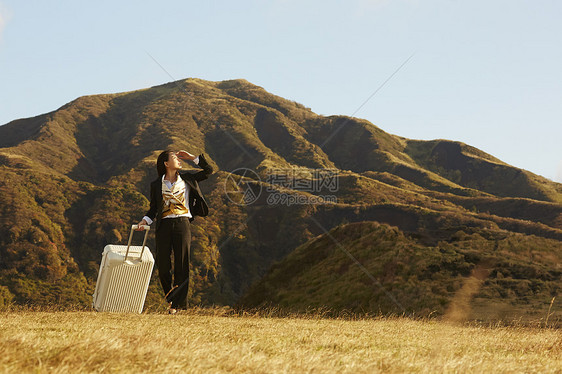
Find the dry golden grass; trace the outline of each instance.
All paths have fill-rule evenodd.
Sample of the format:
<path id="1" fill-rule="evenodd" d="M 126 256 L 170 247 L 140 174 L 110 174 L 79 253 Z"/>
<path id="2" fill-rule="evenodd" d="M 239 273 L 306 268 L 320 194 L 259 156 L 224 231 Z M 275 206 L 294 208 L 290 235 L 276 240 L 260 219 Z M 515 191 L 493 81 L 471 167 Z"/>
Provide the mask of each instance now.
<path id="1" fill-rule="evenodd" d="M 84 312 L 55 312 L 7 311 L 0 314 L 0 372 L 41 372 L 58 373 L 81 372 L 163 372 L 170 373 L 203 372 L 255 372 L 259 373 L 282 372 L 448 372 L 562 372 L 562 335 L 560 330 L 523 327 L 489 327 L 474 325 L 455 325 L 434 320 L 418 321 L 404 318 L 328 319 L 318 317 L 282 318 L 230 315 L 210 311 L 192 310 L 176 316 L 155 313 L 143 315 Z"/>

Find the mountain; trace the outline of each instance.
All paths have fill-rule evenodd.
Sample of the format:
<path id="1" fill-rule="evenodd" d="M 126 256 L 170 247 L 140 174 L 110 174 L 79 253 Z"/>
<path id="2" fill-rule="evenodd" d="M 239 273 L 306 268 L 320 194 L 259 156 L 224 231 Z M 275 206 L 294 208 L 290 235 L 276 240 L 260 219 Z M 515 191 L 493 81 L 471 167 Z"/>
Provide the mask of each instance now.
<path id="1" fill-rule="evenodd" d="M 514 303 L 519 311 L 542 310 L 561 289 L 562 185 L 509 165 L 469 145 L 447 140 L 419 141 L 389 134 L 365 120 L 342 116 L 320 116 L 298 103 L 278 97 L 244 80 L 216 82 L 188 79 L 132 92 L 81 97 L 52 112 L 0 126 L 0 302 L 89 305 L 103 247 L 109 243 L 124 243 L 131 223 L 138 222 L 148 207 L 149 182 L 156 177 L 155 160 L 161 149 L 185 149 L 195 154 L 205 153 L 216 172 L 200 185 L 210 206 L 210 216 L 193 221 L 192 268 L 192 303 L 255 306 L 271 303 L 297 309 L 306 307 L 308 287 L 318 287 L 311 304 L 366 311 L 395 311 L 396 304 L 375 295 L 367 272 L 386 289 L 390 281 L 392 293 L 404 310 L 420 313 L 430 309 L 444 315 L 471 274 L 485 265 L 486 282 L 495 282 L 494 290 L 518 287 L 518 294 L 489 293 L 485 285 L 471 300 L 483 300 L 482 311 L 494 303 Z M 357 297 L 355 303 L 332 291 L 332 284 L 320 274 L 327 260 L 340 270 L 342 289 L 351 286 L 345 296 Z M 363 273 L 333 248 L 349 248 L 362 254 L 358 260 L 368 271 Z M 401 265 L 386 276 L 377 260 L 381 256 L 385 259 L 396 257 Z M 152 282 L 147 305 L 156 305 L 161 301 L 157 282 Z M 403 295 L 414 290 L 428 300 L 424 306 Z M 311 259 L 303 269 L 291 266 L 300 255 Z M 424 268 L 417 260 L 424 252 L 431 253 Z M 519 281 L 538 282 L 539 286 L 520 287 Z M 432 290 L 441 277 L 448 279 L 439 290 Z M 445 270 L 451 261 L 460 263 L 458 270 Z M 147 244 L 154 250 L 153 236 Z M 379 236 L 391 235 L 381 243 Z"/>

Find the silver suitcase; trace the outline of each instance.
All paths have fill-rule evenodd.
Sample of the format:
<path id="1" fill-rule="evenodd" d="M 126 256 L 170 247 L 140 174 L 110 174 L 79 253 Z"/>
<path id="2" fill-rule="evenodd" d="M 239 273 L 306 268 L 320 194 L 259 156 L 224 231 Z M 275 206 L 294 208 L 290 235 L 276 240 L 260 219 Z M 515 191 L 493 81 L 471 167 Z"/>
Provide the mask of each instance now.
<path id="1" fill-rule="evenodd" d="M 95 310 L 102 312 L 125 312 L 142 313 L 154 264 L 154 259 L 149 249 L 145 246 L 150 226 L 143 226 L 145 233 L 142 246 L 131 246 L 132 237 L 137 225 L 132 225 L 131 231 L 127 245 L 106 245 L 103 252 L 93 299 L 93 306 Z"/>

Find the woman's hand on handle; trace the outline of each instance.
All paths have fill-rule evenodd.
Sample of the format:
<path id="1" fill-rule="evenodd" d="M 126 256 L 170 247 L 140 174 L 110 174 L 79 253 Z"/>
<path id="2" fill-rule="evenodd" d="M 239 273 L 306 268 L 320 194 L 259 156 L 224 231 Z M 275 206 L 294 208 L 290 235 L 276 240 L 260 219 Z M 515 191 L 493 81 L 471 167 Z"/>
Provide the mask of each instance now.
<path id="1" fill-rule="evenodd" d="M 143 226 L 148 225 L 148 224 L 145 219 L 143 219 L 137 224 L 138 226 L 136 230 L 137 231 L 144 231 L 144 230 Z"/>

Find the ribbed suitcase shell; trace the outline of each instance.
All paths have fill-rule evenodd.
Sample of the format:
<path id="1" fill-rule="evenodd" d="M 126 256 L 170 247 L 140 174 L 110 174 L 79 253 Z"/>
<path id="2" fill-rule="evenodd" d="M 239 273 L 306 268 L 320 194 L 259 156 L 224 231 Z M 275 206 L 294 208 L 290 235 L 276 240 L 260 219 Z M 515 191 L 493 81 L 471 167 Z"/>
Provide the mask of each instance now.
<path id="1" fill-rule="evenodd" d="M 145 246 L 141 260 L 139 257 L 142 247 L 140 246 L 130 246 L 128 257 L 124 262 L 127 249 L 127 245 L 107 245 L 104 249 L 95 290 L 93 297 L 93 306 L 97 311 L 104 312 L 125 312 L 142 313 L 151 276 L 154 264 L 154 259 L 148 247 Z"/>

